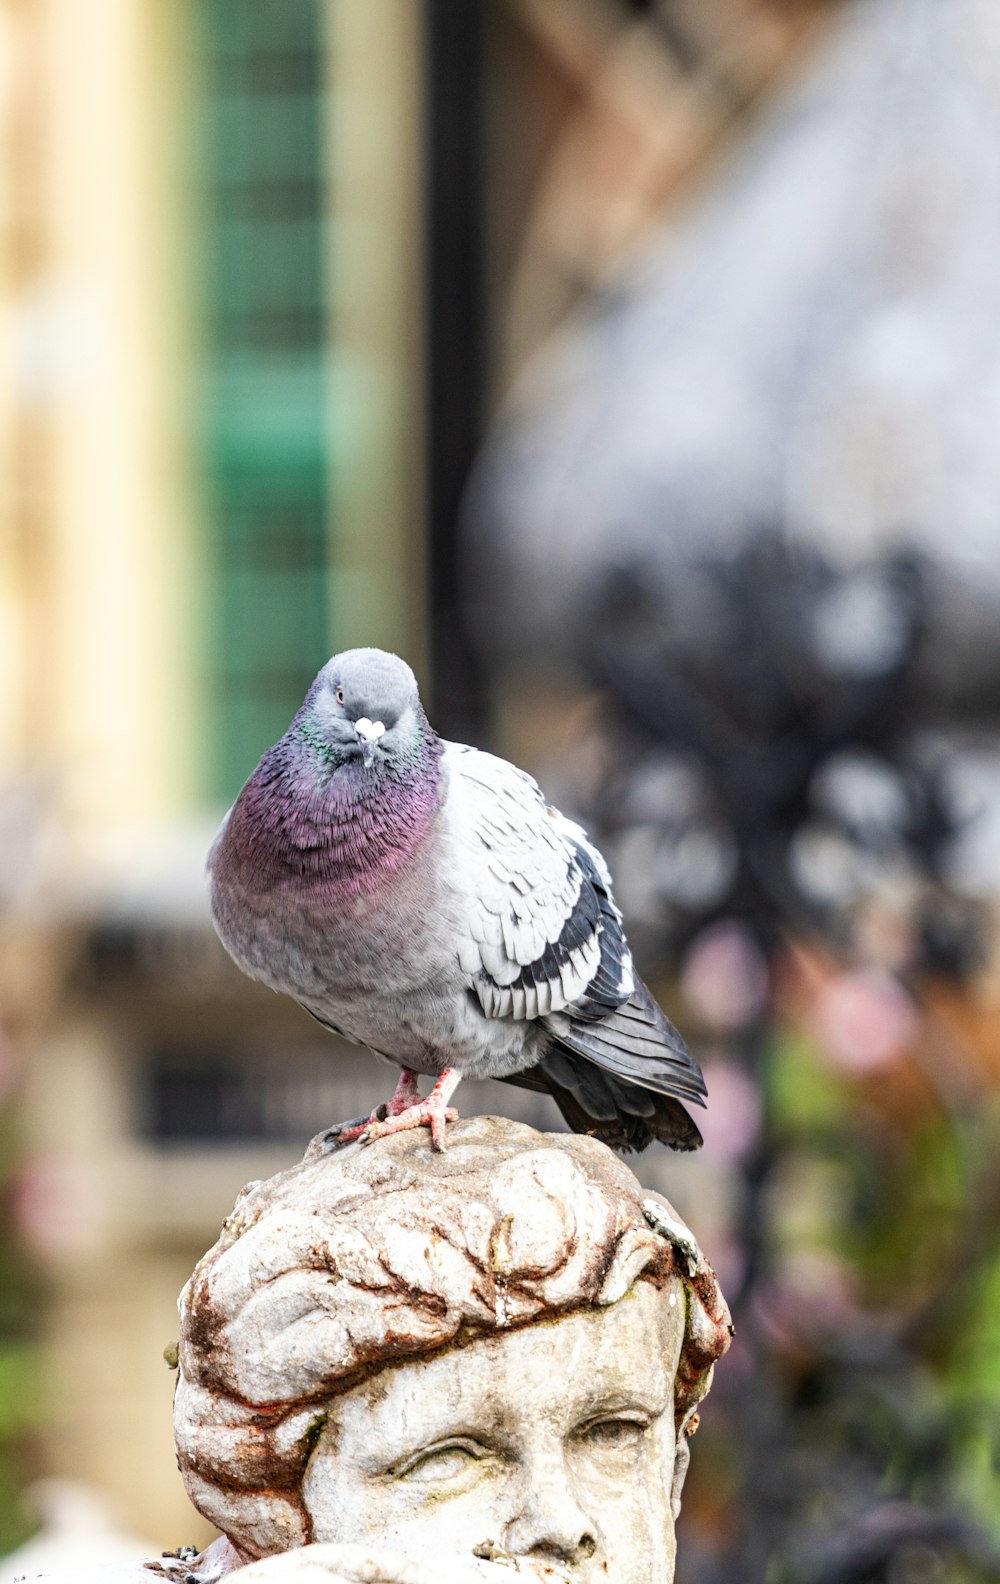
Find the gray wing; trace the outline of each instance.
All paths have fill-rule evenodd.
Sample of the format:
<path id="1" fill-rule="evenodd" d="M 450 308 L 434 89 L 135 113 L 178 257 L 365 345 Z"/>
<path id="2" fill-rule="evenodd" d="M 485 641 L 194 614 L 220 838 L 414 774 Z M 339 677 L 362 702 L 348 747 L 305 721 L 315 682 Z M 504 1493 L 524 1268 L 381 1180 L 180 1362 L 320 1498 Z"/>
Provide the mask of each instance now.
<path id="1" fill-rule="evenodd" d="M 542 1018 L 571 1009 L 575 1018 L 600 1018 L 628 1001 L 636 986 L 632 963 L 604 861 L 581 828 L 547 803 L 534 780 L 508 763 L 478 750 L 448 744 L 445 759 L 450 776 L 446 813 L 467 898 L 467 932 L 459 944 L 459 962 L 487 1017 Z"/>
<path id="2" fill-rule="evenodd" d="M 445 762 L 450 775 L 446 814 L 466 895 L 466 929 L 459 946 L 459 963 L 487 1018 L 537 1019 L 551 1039 L 536 1072 L 567 1088 L 564 1052 L 584 1059 L 614 1078 L 615 1105 L 638 1102 L 633 1086 L 702 1105 L 705 1089 L 702 1075 L 679 1034 L 634 971 L 605 861 L 581 828 L 547 803 L 536 783 L 509 763 L 473 749 L 447 744 Z M 678 1107 L 683 1122 L 670 1122 L 671 1137 L 701 1142 L 696 1128 Z"/>

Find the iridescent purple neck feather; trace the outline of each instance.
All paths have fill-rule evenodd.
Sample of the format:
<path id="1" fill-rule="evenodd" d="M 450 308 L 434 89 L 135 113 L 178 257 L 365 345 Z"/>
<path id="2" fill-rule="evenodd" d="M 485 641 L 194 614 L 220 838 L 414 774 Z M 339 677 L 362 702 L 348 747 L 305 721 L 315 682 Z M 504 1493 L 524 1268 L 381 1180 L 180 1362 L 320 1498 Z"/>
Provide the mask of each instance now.
<path id="1" fill-rule="evenodd" d="M 442 799 L 441 742 L 419 710 L 410 742 L 366 768 L 359 757 L 346 757 L 332 749 L 315 727 L 307 699 L 284 737 L 267 752 L 237 798 L 218 853 L 233 878 L 251 891 L 269 890 L 284 883 L 318 883 L 337 897 L 374 891 L 401 868 L 427 837 Z"/>

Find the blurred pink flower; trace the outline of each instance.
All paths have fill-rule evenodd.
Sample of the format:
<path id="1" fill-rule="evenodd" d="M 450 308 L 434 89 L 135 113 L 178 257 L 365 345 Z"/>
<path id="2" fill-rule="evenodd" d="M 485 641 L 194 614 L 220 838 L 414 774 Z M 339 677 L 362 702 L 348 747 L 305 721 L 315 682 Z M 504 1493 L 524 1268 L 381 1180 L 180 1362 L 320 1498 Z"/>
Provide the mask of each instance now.
<path id="1" fill-rule="evenodd" d="M 99 1218 L 98 1195 L 92 1176 L 81 1164 L 39 1156 L 27 1165 L 13 1185 L 12 1210 L 15 1224 L 26 1245 L 45 1259 L 55 1261 L 81 1253 L 92 1243 Z"/>
<path id="2" fill-rule="evenodd" d="M 711 925 L 698 935 L 687 952 L 681 975 L 682 991 L 693 1014 L 715 1032 L 731 1032 L 743 1027 L 760 1015 L 768 999 L 769 975 L 764 955 L 749 932 L 735 921 L 728 920 Z"/>
<path id="3" fill-rule="evenodd" d="M 819 1339 L 832 1333 L 859 1326 L 861 1317 L 856 1278 L 844 1260 L 829 1250 L 817 1248 L 800 1248 L 785 1253 L 780 1260 L 777 1278 L 757 1291 L 755 1309 L 760 1323 L 778 1349 L 784 1352 L 808 1349 Z"/>
<path id="4" fill-rule="evenodd" d="M 698 1123 L 703 1135 L 705 1157 L 736 1163 L 746 1156 L 759 1136 L 762 1117 L 761 1101 L 754 1083 L 741 1068 L 728 1061 L 704 1062 L 704 1073 L 708 1091 L 707 1111 L 698 1114 Z"/>
<path id="5" fill-rule="evenodd" d="M 812 1008 L 813 1029 L 823 1052 L 833 1064 L 854 1072 L 872 1071 L 899 1058 L 916 1036 L 919 1026 L 919 1016 L 913 1001 L 899 982 L 889 974 L 876 969 L 865 969 L 839 974 L 819 990 Z"/>

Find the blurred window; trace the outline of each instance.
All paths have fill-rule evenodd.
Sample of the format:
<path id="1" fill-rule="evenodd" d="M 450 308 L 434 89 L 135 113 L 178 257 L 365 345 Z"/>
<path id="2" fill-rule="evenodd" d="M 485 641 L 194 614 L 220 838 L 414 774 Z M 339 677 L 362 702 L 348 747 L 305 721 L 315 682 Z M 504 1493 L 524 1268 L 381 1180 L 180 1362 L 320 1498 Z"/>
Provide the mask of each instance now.
<path id="1" fill-rule="evenodd" d="M 327 1118 L 367 1113 L 372 1105 L 368 1072 L 352 1061 L 331 1060 L 331 1051 L 315 1046 L 282 1045 L 277 1063 L 273 1046 L 257 1046 L 246 1042 L 239 1046 L 158 1047 L 149 1052 L 139 1068 L 138 1115 L 140 1135 L 149 1143 L 162 1147 L 291 1140 L 299 1143 Z"/>
<path id="2" fill-rule="evenodd" d="M 237 0 L 191 0 L 199 107 L 196 143 L 200 177 L 199 282 L 202 373 L 198 425 L 210 550 L 208 610 L 209 793 L 231 798 L 264 748 L 281 735 L 328 650 L 329 489 L 326 404 L 326 125 L 324 45 L 321 0 L 287 0 L 272 6 Z"/>

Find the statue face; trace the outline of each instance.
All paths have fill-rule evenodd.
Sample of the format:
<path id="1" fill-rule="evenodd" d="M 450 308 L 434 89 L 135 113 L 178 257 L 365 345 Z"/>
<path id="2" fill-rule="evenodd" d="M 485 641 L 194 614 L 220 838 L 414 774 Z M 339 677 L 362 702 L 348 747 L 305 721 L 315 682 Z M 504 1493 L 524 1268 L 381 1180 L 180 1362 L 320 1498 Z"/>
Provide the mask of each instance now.
<path id="1" fill-rule="evenodd" d="M 312 1540 L 375 1543 L 420 1557 L 465 1553 L 491 1541 L 501 1552 L 560 1561 L 575 1580 L 629 1584 L 670 1584 L 674 1566 L 674 1527 L 670 1504 L 675 1446 L 672 1396 L 684 1325 L 683 1294 L 676 1278 L 661 1291 L 641 1281 L 616 1305 L 481 1339 L 435 1356 L 389 1367 L 334 1399 L 304 1478 L 303 1497 L 312 1522 Z"/>

